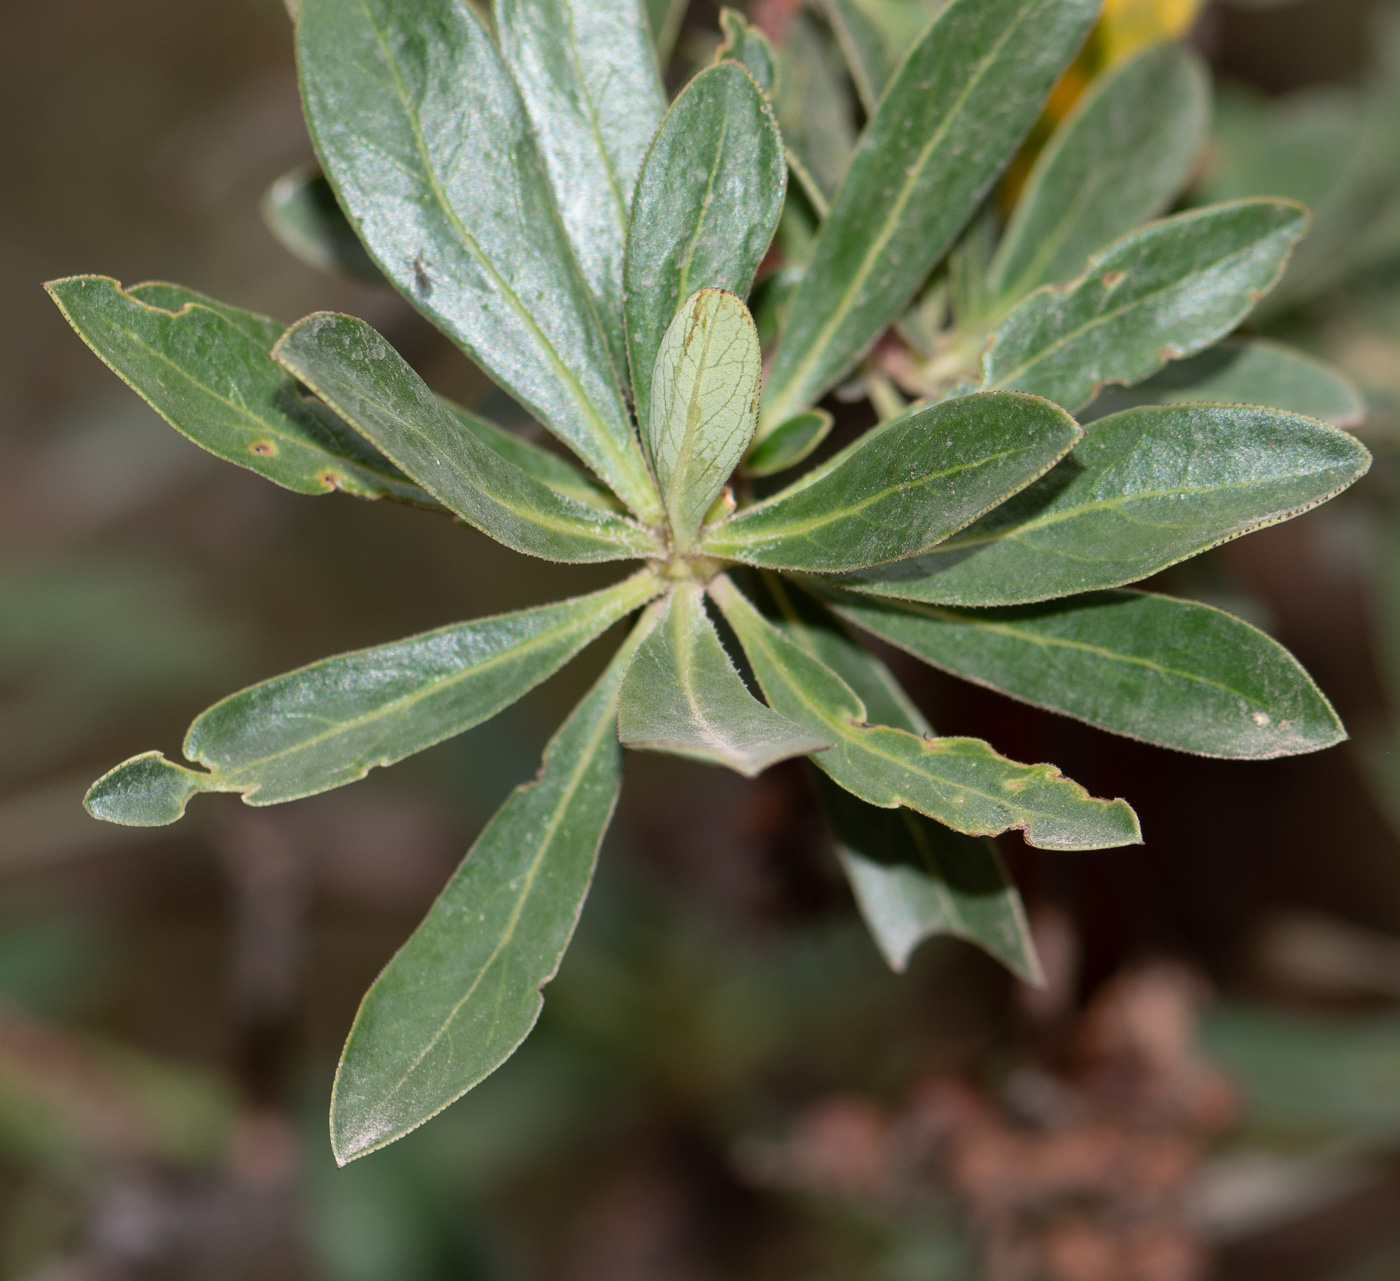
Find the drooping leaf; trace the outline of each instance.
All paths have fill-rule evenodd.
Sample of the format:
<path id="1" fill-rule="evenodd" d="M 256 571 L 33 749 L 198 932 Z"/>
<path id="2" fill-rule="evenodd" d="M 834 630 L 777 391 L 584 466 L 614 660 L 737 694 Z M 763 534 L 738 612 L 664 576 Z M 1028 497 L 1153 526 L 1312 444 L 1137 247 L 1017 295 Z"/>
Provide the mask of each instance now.
<path id="1" fill-rule="evenodd" d="M 761 354 L 756 327 L 743 302 L 732 293 L 707 288 L 692 295 L 680 309 L 666 331 L 656 358 L 646 438 L 677 549 L 691 549 L 707 512 L 743 456 L 756 428 L 761 376 Z"/>
<path id="2" fill-rule="evenodd" d="M 565 459 L 447 400 L 441 400 L 460 426 L 495 452 L 563 497 L 610 511 L 620 511 L 620 501 L 599 483 Z"/>
<path id="3" fill-rule="evenodd" d="M 870 122 L 821 231 L 768 376 L 761 435 L 808 406 L 838 382 L 905 307 L 983 199 L 1035 119 L 1056 78 L 1078 50 L 1097 12 L 1099 0 L 952 0 L 904 61 Z"/>
<path id="4" fill-rule="evenodd" d="M 817 771 L 813 771 L 821 802 L 836 839 L 838 856 L 862 915 L 887 963 L 897 972 L 904 971 L 917 945 L 935 935 L 952 935 L 982 948 L 1026 983 L 1044 981 L 1020 894 L 1008 878 L 993 841 L 962 835 L 907 808 L 888 810 L 866 804 Z"/>
<path id="5" fill-rule="evenodd" d="M 972 396 L 931 406 L 877 428 L 830 461 L 766 502 L 750 507 L 704 534 L 701 547 L 709 554 L 761 566 L 824 572 L 874 565 L 913 555 L 933 546 L 1051 468 L 1081 436 L 1073 420 L 1050 403 L 1033 397 L 996 394 Z"/>
<path id="6" fill-rule="evenodd" d="M 842 71 L 840 56 L 833 43 L 806 14 L 799 11 L 790 21 L 779 57 L 775 107 L 792 171 L 818 215 L 825 217 L 830 199 L 846 174 L 856 145 L 855 104 Z"/>
<path id="7" fill-rule="evenodd" d="M 803 412 L 781 424 L 751 451 L 744 462 L 744 473 L 756 477 L 764 477 L 778 474 L 798 464 L 806 458 L 819 446 L 829 433 L 833 424 L 833 418 L 827 410 L 817 409 Z"/>
<path id="8" fill-rule="evenodd" d="M 289 329 L 274 350 L 275 358 L 454 512 L 479 529 L 516 550 L 554 560 L 586 562 L 655 555 L 661 547 L 655 535 L 623 515 L 564 496 L 462 428 L 457 417 L 438 400 L 406 362 L 367 323 L 351 317 L 317 312 Z"/>
<path id="9" fill-rule="evenodd" d="M 387 1145 L 438 1113 L 501 1065 L 529 1035 L 543 1006 L 542 987 L 553 978 L 574 931 L 621 785 L 621 753 L 615 731 L 618 688 L 633 646 L 629 642 L 550 742 L 538 778 L 515 789 L 474 843 L 468 855 L 416 931 L 388 964 L 364 999 L 351 1030 L 337 1072 L 331 1107 L 332 1147 L 341 1164 Z"/>
<path id="10" fill-rule="evenodd" d="M 738 62 L 745 67 L 763 92 L 771 99 L 776 85 L 777 73 L 776 55 L 763 32 L 748 22 L 741 13 L 731 8 L 721 8 L 720 26 L 725 37 L 716 50 L 714 61 L 719 62 L 728 59 Z"/>
<path id="11" fill-rule="evenodd" d="M 373 767 L 389 765 L 473 727 L 510 705 L 559 669 L 612 624 L 659 593 L 661 584 L 652 572 L 644 571 L 612 587 L 573 600 L 438 629 L 401 641 L 333 657 L 245 689 L 215 704 L 192 723 L 183 747 L 186 757 L 209 771 L 186 770 L 150 752 L 118 766 L 94 784 L 85 802 L 93 816 L 130 825 L 174 822 L 195 791 L 240 791 L 248 804 L 263 806 L 298 799 L 359 780 Z"/>
<path id="12" fill-rule="evenodd" d="M 301 165 L 277 179 L 265 194 L 262 204 L 263 219 L 283 247 L 305 264 L 323 272 L 377 284 L 384 284 L 384 277 L 367 253 L 337 202 L 334 192 L 316 164 Z"/>
<path id="13" fill-rule="evenodd" d="M 214 302 L 179 286 L 147 283 L 124 291 L 117 281 L 102 276 L 77 276 L 45 285 L 68 321 L 98 357 L 178 431 L 207 451 L 299 493 L 320 494 L 340 489 L 365 497 L 390 497 L 434 507 L 435 500 L 325 406 L 301 394 L 292 379 L 268 356 L 283 327 L 275 321 Z"/>
<path id="14" fill-rule="evenodd" d="M 1157 374 L 1129 388 L 1108 386 L 1079 417 L 1081 422 L 1088 422 L 1144 404 L 1179 404 L 1200 403 L 1257 405 L 1288 411 L 1324 421 L 1335 427 L 1353 427 L 1365 417 L 1365 402 L 1359 389 L 1339 370 L 1297 350 L 1266 339 L 1230 339 L 1189 358 L 1167 364 Z"/>
<path id="15" fill-rule="evenodd" d="M 1205 138 L 1210 116 L 1210 80 L 1200 57 L 1182 44 L 1166 43 L 1152 46 L 1103 77 L 1080 100 L 1037 159 L 992 264 L 990 290 L 1002 310 L 1043 284 L 1066 282 L 1081 273 L 1088 258 L 1115 239 L 1162 213 L 1185 185 Z"/>
<path id="16" fill-rule="evenodd" d="M 960 611 L 921 604 L 892 604 L 846 595 L 833 604 L 843 618 L 941 668 L 1025 701 L 1143 741 L 1202 755 L 1240 759 L 1265 759 L 1320 750 L 1345 739 L 1345 732 L 1330 704 L 1297 660 L 1273 639 L 1242 621 L 1206 605 L 1148 593 L 1120 591 L 1089 594 L 1065 602 L 1001 610 Z"/>
<path id="17" fill-rule="evenodd" d="M 638 648 L 621 689 L 618 726 L 619 739 L 625 746 L 663 752 L 723 765 L 752 778 L 779 761 L 826 749 L 831 741 L 810 733 L 757 701 L 742 682 L 705 611 L 703 587 L 690 581 L 677 587 L 657 614 L 654 627 Z"/>
<path id="18" fill-rule="evenodd" d="M 623 261 L 632 196 L 642 162 L 667 105 L 640 0 L 497 0 L 496 13 L 502 53 L 524 100 L 569 239 L 598 309 L 617 371 L 627 369 L 623 319 Z"/>
<path id="19" fill-rule="evenodd" d="M 778 127 L 764 95 L 747 71 L 736 62 L 722 62 L 697 74 L 669 109 L 645 159 L 635 195 L 626 251 L 626 326 L 634 405 L 645 436 L 648 428 L 653 370 L 663 336 L 682 304 L 700 289 L 720 288 L 744 299 L 777 225 L 786 189 L 786 169 Z"/>
<path id="20" fill-rule="evenodd" d="M 1165 219 L 1131 233 L 1091 259 L 1083 275 L 1068 287 L 1038 291 L 1019 305 L 996 330 L 983 362 L 984 388 L 1017 389 L 1043 395 L 1075 413 L 1107 383 L 1132 384 L 1152 374 L 1169 361 L 1201 351 L 1232 331 L 1280 277 L 1291 249 L 1307 228 L 1307 211 L 1285 201 L 1253 200 L 1204 208 Z"/>
<path id="21" fill-rule="evenodd" d="M 1371 456 L 1353 437 L 1308 418 L 1258 408 L 1188 405 L 1134 409 L 1096 422 L 1064 463 L 973 526 L 918 558 L 848 576 L 842 583 L 863 592 L 920 601 L 971 606 L 1023 604 L 1133 582 L 1227 540 L 1300 514 L 1344 490 L 1368 469 Z"/>
<path id="22" fill-rule="evenodd" d="M 379 267 L 404 296 L 463 347 L 492 377 L 582 458 L 642 519 L 657 519 L 660 509 L 630 422 L 619 378 L 586 281 L 574 257 L 523 102 L 492 40 L 468 6 L 452 0 L 304 0 L 296 34 L 305 113 L 323 168 L 358 234 Z"/>
<path id="23" fill-rule="evenodd" d="M 867 723 L 867 710 L 845 681 L 767 621 L 722 575 L 709 588 L 740 640 L 766 698 L 774 710 L 835 744 L 812 760 L 839 785 L 870 804 L 890 810 L 903 804 L 968 835 L 994 835 L 1014 828 L 1021 830 L 1027 843 L 1042 848 L 1073 849 L 1108 848 L 1141 841 L 1136 817 L 1126 802 L 1097 800 L 1050 765 L 1023 766 L 998 755 L 983 741 L 966 738 L 929 738 L 900 729 Z"/>

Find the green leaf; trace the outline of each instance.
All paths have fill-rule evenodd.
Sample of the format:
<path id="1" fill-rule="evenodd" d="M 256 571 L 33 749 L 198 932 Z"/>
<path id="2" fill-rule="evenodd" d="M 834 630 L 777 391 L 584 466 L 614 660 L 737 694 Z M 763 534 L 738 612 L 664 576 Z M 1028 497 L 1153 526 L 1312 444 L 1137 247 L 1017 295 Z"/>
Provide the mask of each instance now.
<path id="1" fill-rule="evenodd" d="M 874 114 L 886 85 L 896 70 L 899 56 L 888 47 L 878 26 L 854 0 L 823 0 L 822 9 L 839 43 L 867 116 Z"/>
<path id="2" fill-rule="evenodd" d="M 265 194 L 262 204 L 264 221 L 284 248 L 305 264 L 323 272 L 377 284 L 384 284 L 384 277 L 367 253 L 337 202 L 334 192 L 317 165 L 313 163 L 300 166 L 277 179 Z"/>
<path id="3" fill-rule="evenodd" d="M 827 572 L 879 564 L 918 553 L 938 543 L 1039 476 L 1064 456 L 1082 435 L 1072 419 L 1048 402 L 1031 397 L 998 394 L 963 398 L 928 407 L 875 429 L 839 455 L 766 502 L 750 507 L 704 534 L 701 548 L 708 554 L 762 566 Z"/>
<path id="4" fill-rule="evenodd" d="M 993 835 L 1016 828 L 1033 847 L 1062 849 L 1108 848 L 1141 842 L 1136 816 L 1126 802 L 1097 800 L 1050 765 L 1023 766 L 999 756 L 983 741 L 965 738 L 930 738 L 892 727 L 869 724 L 866 706 L 840 677 L 773 626 L 722 575 L 709 588 L 739 638 L 767 700 L 774 710 L 835 744 L 812 759 L 840 786 L 868 803 L 887 810 L 905 805 L 967 835 Z"/>
<path id="5" fill-rule="evenodd" d="M 664 73 L 670 62 L 689 4 L 689 0 L 647 0 L 646 6 L 649 29 L 659 69 Z"/>
<path id="6" fill-rule="evenodd" d="M 641 164 L 667 106 L 640 0 L 497 0 L 496 15 L 502 53 L 524 100 L 569 240 L 596 303 L 617 370 L 627 369 L 623 319 L 623 261 L 630 206 Z"/>
<path id="7" fill-rule="evenodd" d="M 1069 280 L 1080 273 L 1091 254 L 1165 210 L 1185 185 L 1206 138 L 1210 115 L 1210 80 L 1200 57 L 1180 43 L 1155 44 L 1098 80 L 1076 105 L 1036 161 L 992 265 L 990 288 L 1002 310 L 1041 285 Z"/>
<path id="8" fill-rule="evenodd" d="M 971 606 L 1023 604 L 1133 582 L 1230 539 L 1301 514 L 1345 489 L 1370 467 L 1370 455 L 1352 436 L 1301 416 L 1257 408 L 1189 405 L 1177 407 L 1142 407 L 1095 422 L 1066 462 L 978 523 L 919 558 L 849 576 L 842 584 L 864 592 L 920 601 Z"/>
<path id="9" fill-rule="evenodd" d="M 838 858 L 849 881 L 859 909 L 888 965 L 897 972 L 904 971 L 916 946 L 934 935 L 952 935 L 982 948 L 1024 982 L 1038 984 L 1044 980 L 1021 898 L 1009 879 L 993 841 L 959 834 L 906 808 L 884 810 L 866 804 L 818 773 L 817 784 L 822 806 L 836 838 Z"/>
<path id="10" fill-rule="evenodd" d="M 194 791 L 241 792 L 249 805 L 267 806 L 301 798 L 360 780 L 374 767 L 390 765 L 487 720 L 550 676 L 616 621 L 660 593 L 659 579 L 647 570 L 612 587 L 573 600 L 442 628 L 397 642 L 336 656 L 253 686 L 220 701 L 195 720 L 185 738 L 184 755 L 210 772 L 186 771 L 150 753 L 124 763 L 95 783 L 89 795 L 91 813 L 111 821 L 140 824 L 175 821 Z"/>
<path id="11" fill-rule="evenodd" d="M 337 1073 L 331 1104 L 331 1145 L 340 1164 L 387 1145 L 438 1113 L 499 1067 L 522 1044 L 543 1009 L 542 987 L 554 977 L 576 926 L 621 786 L 621 754 L 615 731 L 618 689 L 633 645 L 629 642 L 550 742 L 536 780 L 516 788 L 474 843 L 468 855 L 416 931 L 379 976 L 357 1012 Z"/>
<path id="12" fill-rule="evenodd" d="M 1280 277 L 1291 249 L 1307 228 L 1307 210 L 1288 201 L 1252 200 L 1192 211 L 1148 225 L 1124 237 L 1089 261 L 1086 272 L 1070 286 L 1033 293 L 997 328 L 983 362 L 984 388 L 1026 390 L 1046 397 L 1074 412 L 1089 403 L 1104 384 L 1139 382 L 1171 360 L 1202 350 L 1233 330 Z"/>
<path id="13" fill-rule="evenodd" d="M 1239 759 L 1267 759 L 1325 749 L 1347 737 L 1332 707 L 1297 660 L 1273 639 L 1244 622 L 1209 606 L 1159 595 L 1120 591 L 1090 594 L 1050 605 L 966 612 L 926 605 L 896 605 L 845 595 L 832 605 L 842 618 L 936 666 L 1019 699 L 1132 738 L 1196 754 Z"/>
<path id="14" fill-rule="evenodd" d="M 838 188 L 848 169 L 856 144 L 855 108 L 837 50 L 805 13 L 799 11 L 791 20 L 779 57 L 775 106 L 790 164 L 818 216 L 825 217 L 830 197 Z"/>
<path id="15" fill-rule="evenodd" d="M 1187 359 L 1169 363 L 1155 375 L 1129 388 L 1108 386 L 1079 417 L 1085 423 L 1144 404 L 1172 404 L 1205 403 L 1267 406 L 1318 419 L 1337 427 L 1354 427 L 1365 418 L 1365 403 L 1360 391 L 1344 373 L 1295 349 L 1264 339 L 1236 340 L 1232 338 Z"/>
<path id="16" fill-rule="evenodd" d="M 390 497 L 434 507 L 433 499 L 326 407 L 306 397 L 267 354 L 283 329 L 276 321 L 214 302 L 179 286 L 146 283 L 124 291 L 116 280 L 99 276 L 79 276 L 47 283 L 46 288 L 70 324 L 100 359 L 181 434 L 210 452 L 298 493 L 321 494 L 340 489 L 366 498 Z"/>
<path id="17" fill-rule="evenodd" d="M 484 370 L 582 458 L 644 520 L 661 514 L 630 420 L 603 326 L 570 245 L 523 102 L 489 34 L 466 5 L 450 0 L 304 0 L 296 34 L 305 113 L 323 168 L 356 231 L 379 267 L 405 297 L 463 347 Z"/>
<path id="18" fill-rule="evenodd" d="M 707 512 L 743 456 L 756 428 L 761 377 L 761 354 L 756 326 L 741 299 L 720 289 L 703 289 L 690 297 L 669 325 L 656 358 L 646 436 L 677 550 L 691 550 Z"/>
<path id="19" fill-rule="evenodd" d="M 705 611 L 703 587 L 693 582 L 680 584 L 656 614 L 654 627 L 636 651 L 620 693 L 618 735 L 624 746 L 668 753 L 725 766 L 752 778 L 779 761 L 824 750 L 832 744 L 770 710 L 754 698 L 735 669 Z"/>
<path id="20" fill-rule="evenodd" d="M 463 519 L 515 550 L 553 560 L 587 562 L 656 555 L 661 547 L 655 535 L 624 516 L 565 497 L 462 429 L 456 416 L 440 402 L 402 358 L 367 323 L 351 317 L 316 312 L 288 330 L 274 350 L 275 358 Z"/>
<path id="21" fill-rule="evenodd" d="M 733 60 L 743 65 L 764 93 L 771 99 L 777 79 L 776 55 L 764 34 L 756 27 L 748 23 L 742 14 L 725 6 L 720 12 L 720 26 L 724 39 L 716 50 L 714 61 Z"/>
<path id="22" fill-rule="evenodd" d="M 1036 118 L 1054 82 L 1081 45 L 1098 11 L 1098 0 L 952 0 L 903 62 L 870 122 L 818 238 L 812 262 L 797 293 L 767 381 L 761 434 L 813 403 L 844 376 L 905 307 L 979 205 Z"/>
<path id="23" fill-rule="evenodd" d="M 802 462 L 825 440 L 833 424 L 833 418 L 827 410 L 817 409 L 803 412 L 781 424 L 753 448 L 744 462 L 743 470 L 748 476 L 763 477 L 778 474 Z"/>
<path id="24" fill-rule="evenodd" d="M 743 66 L 724 61 L 699 73 L 672 104 L 646 157 L 637 186 L 626 250 L 626 326 L 634 405 L 645 437 L 648 433 L 653 371 L 662 338 L 682 304 L 699 290 L 719 287 L 745 299 L 780 218 L 786 185 L 786 167 L 776 121 L 762 92 Z"/>

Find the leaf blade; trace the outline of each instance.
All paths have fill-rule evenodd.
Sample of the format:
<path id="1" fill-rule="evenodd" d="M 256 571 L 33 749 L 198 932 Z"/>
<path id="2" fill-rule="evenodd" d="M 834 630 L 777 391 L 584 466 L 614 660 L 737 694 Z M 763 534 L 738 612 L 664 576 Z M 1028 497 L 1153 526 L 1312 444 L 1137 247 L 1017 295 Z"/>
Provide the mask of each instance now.
<path id="1" fill-rule="evenodd" d="M 331 1105 L 332 1146 L 339 1164 L 386 1146 L 442 1110 L 502 1064 L 527 1036 L 543 1007 L 542 987 L 554 976 L 575 928 L 621 785 L 621 753 L 614 731 L 618 690 L 631 648 L 629 643 L 550 741 L 537 779 L 517 787 L 474 843 L 465 860 L 416 931 L 380 974 L 358 1011 L 338 1067 Z"/>
<path id="2" fill-rule="evenodd" d="M 706 553 L 766 567 L 827 572 L 880 564 L 913 555 L 938 543 L 1048 470 L 1072 448 L 1080 433 L 1072 418 L 1039 398 L 994 394 L 944 402 L 880 426 L 835 458 L 767 501 L 746 509 L 706 533 L 701 544 Z"/>
<path id="3" fill-rule="evenodd" d="M 657 613 L 655 625 L 637 649 L 621 689 L 617 731 L 624 746 L 668 753 L 728 767 L 752 778 L 779 761 L 829 748 L 830 740 L 813 735 L 755 700 L 743 683 L 704 610 L 704 589 L 694 582 L 680 584 Z"/>
<path id="4" fill-rule="evenodd" d="M 1220 543 L 1300 514 L 1344 490 L 1370 467 L 1370 454 L 1353 437 L 1310 419 L 1258 408 L 1186 405 L 1138 408 L 1097 421 L 1062 466 L 974 525 L 919 558 L 851 575 L 840 584 L 870 594 L 949 605 L 978 606 L 1026 604 L 1079 592 L 1117 587 L 1136 581 Z"/>
<path id="5" fill-rule="evenodd" d="M 581 458 L 641 517 L 654 519 L 658 506 L 629 418 L 606 338 L 561 220 L 522 100 L 490 36 L 467 6 L 451 0 L 358 0 L 305 0 L 297 27 L 297 48 L 305 115 L 324 170 L 361 241 L 392 284 Z"/>
<path id="6" fill-rule="evenodd" d="M 661 549 L 657 536 L 620 514 L 568 498 L 481 441 L 476 433 L 463 430 L 457 417 L 438 400 L 406 362 L 370 326 L 353 317 L 316 312 L 290 328 L 274 350 L 274 358 L 320 396 L 446 506 L 478 529 L 516 550 L 554 560 L 588 562 L 654 555 Z"/>
<path id="7" fill-rule="evenodd" d="M 866 130 L 815 245 L 812 263 L 799 287 L 769 375 L 760 435 L 808 406 L 838 382 L 902 310 L 982 200 L 1035 119 L 1052 86 L 1088 34 L 1099 0 L 953 0 L 930 26 L 896 73 Z"/>
<path id="8" fill-rule="evenodd" d="M 1016 828 L 1033 847 L 1059 849 L 1110 848 L 1142 841 L 1136 817 L 1126 802 L 1097 800 L 1050 765 L 1025 766 L 1005 759 L 980 740 L 961 738 L 927 738 L 893 727 L 867 724 L 864 705 L 837 675 L 766 621 L 723 575 L 711 583 L 709 590 L 740 640 L 769 703 L 780 714 L 834 741 L 833 748 L 814 757 L 815 765 L 859 799 L 886 810 L 905 805 L 967 835 L 993 835 Z"/>
<path id="9" fill-rule="evenodd" d="M 1211 606 L 1148 593 L 1119 591 L 1082 596 L 1050 606 L 971 612 L 843 597 L 832 604 L 841 618 L 943 669 L 1016 698 L 1125 736 L 1192 754 L 1234 759 L 1261 760 L 1321 750 L 1347 737 L 1331 705 L 1293 655 L 1265 634 Z"/>

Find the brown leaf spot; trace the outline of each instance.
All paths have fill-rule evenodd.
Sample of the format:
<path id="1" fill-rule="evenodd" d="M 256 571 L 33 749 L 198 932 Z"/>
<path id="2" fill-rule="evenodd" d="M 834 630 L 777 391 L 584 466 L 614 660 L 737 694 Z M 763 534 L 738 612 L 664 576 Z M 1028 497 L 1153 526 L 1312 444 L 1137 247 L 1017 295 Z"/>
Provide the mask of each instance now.
<path id="1" fill-rule="evenodd" d="M 1122 271 L 1116 270 L 1110 270 L 1101 277 L 1101 282 L 1105 288 L 1112 289 L 1118 285 L 1125 279 L 1125 275 Z"/>
<path id="2" fill-rule="evenodd" d="M 261 457 L 271 457 L 276 455 L 278 451 L 274 442 L 264 439 L 253 441 L 248 447 L 251 454 Z"/>

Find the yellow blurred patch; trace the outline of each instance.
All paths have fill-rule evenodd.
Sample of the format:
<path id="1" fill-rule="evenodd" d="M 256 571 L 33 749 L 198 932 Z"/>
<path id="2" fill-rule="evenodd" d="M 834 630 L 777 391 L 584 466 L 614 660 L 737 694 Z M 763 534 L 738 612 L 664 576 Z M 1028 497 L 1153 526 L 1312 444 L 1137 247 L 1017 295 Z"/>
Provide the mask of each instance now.
<path id="1" fill-rule="evenodd" d="M 1093 41 L 1099 48 L 1101 68 L 1114 65 L 1154 42 L 1183 37 L 1194 24 L 1202 6 L 1201 0 L 1106 0 Z"/>

